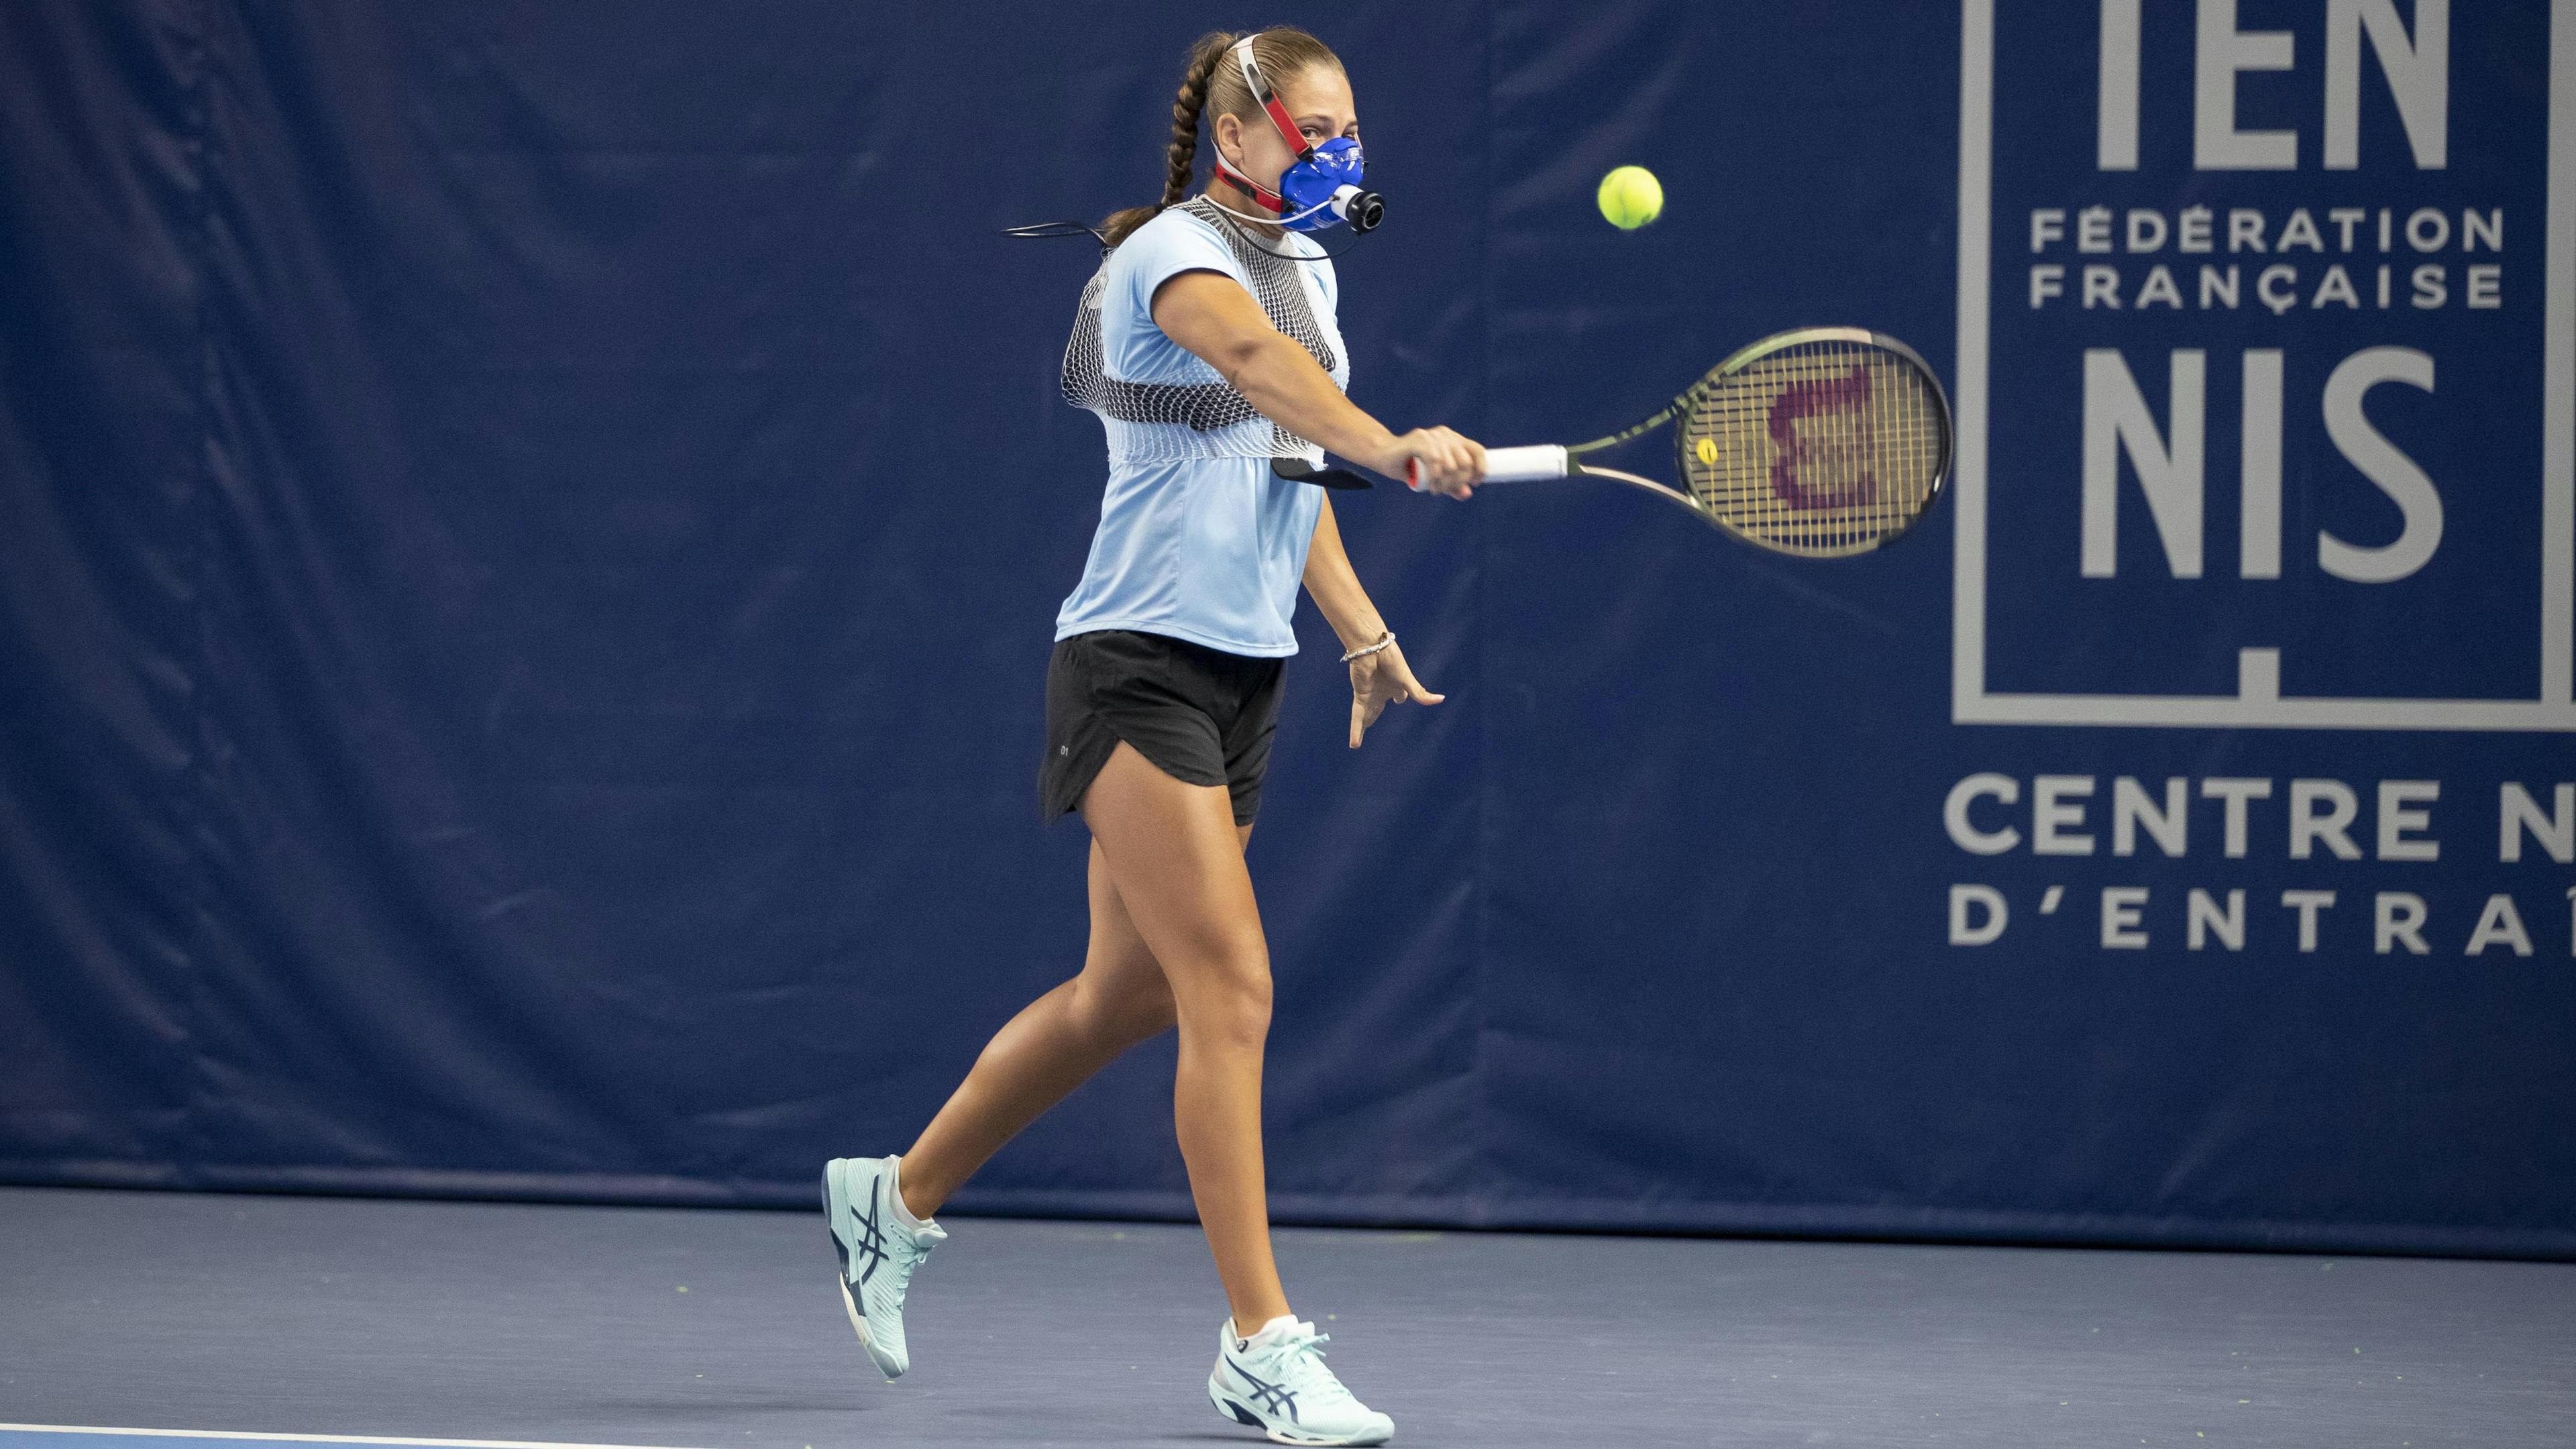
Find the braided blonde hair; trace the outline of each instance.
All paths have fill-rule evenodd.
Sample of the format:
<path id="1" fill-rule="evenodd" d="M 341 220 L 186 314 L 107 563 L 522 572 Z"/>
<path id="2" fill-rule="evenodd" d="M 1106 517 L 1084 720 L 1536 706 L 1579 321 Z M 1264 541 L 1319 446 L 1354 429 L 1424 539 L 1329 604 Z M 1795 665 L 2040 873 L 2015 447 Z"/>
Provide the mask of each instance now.
<path id="1" fill-rule="evenodd" d="M 1167 146 L 1164 192 L 1158 203 L 1117 211 L 1103 221 L 1101 230 L 1112 248 L 1125 240 L 1134 230 L 1189 196 L 1204 119 L 1208 114 L 1230 114 L 1249 121 L 1261 114 L 1261 108 L 1245 84 L 1239 68 L 1228 63 L 1230 48 L 1242 38 L 1239 34 L 1217 31 L 1202 36 L 1194 45 L 1173 105 L 1171 138 Z M 1310 33 L 1290 27 L 1276 27 L 1257 32 L 1253 42 L 1254 61 L 1274 87 L 1320 63 L 1340 69 L 1339 57 Z"/>

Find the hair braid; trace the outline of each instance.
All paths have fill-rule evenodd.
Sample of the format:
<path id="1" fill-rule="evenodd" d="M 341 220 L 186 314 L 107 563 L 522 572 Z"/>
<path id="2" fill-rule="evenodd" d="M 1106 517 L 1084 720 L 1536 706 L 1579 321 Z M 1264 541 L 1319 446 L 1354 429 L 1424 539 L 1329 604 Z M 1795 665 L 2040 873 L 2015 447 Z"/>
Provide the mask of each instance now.
<path id="1" fill-rule="evenodd" d="M 1215 30 L 1197 40 L 1173 105 L 1171 135 L 1166 152 L 1167 171 L 1162 197 L 1156 204 L 1117 211 L 1103 222 L 1102 231 L 1113 248 L 1134 231 L 1162 211 L 1186 199 L 1194 173 L 1196 153 L 1211 77 L 1239 36 Z"/>
<path id="2" fill-rule="evenodd" d="M 1167 176 L 1161 206 L 1166 208 L 1185 200 L 1194 171 L 1195 157 L 1211 76 L 1238 37 L 1221 31 L 1205 35 L 1194 48 L 1191 66 L 1184 78 L 1174 101 L 1172 138 L 1167 148 Z"/>

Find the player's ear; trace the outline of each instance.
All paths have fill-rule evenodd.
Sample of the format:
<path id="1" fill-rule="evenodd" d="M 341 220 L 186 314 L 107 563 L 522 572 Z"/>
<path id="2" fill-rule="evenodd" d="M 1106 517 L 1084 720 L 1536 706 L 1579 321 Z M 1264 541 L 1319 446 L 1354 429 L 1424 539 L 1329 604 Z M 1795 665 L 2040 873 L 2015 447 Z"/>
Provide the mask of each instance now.
<path id="1" fill-rule="evenodd" d="M 1242 147 L 1242 124 L 1240 118 L 1229 113 L 1219 112 L 1210 118 L 1209 136 L 1219 153 L 1229 164 L 1240 170 L 1246 165 Z"/>

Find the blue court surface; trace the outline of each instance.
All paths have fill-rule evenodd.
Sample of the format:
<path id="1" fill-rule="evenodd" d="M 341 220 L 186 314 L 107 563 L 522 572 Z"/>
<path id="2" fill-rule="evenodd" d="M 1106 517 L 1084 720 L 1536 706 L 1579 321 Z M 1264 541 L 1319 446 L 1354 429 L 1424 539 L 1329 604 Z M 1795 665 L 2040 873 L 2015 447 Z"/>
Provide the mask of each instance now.
<path id="1" fill-rule="evenodd" d="M 804 1214 L 0 1189 L 0 1449 L 184 1449 L 169 1431 L 219 1431 L 227 1441 L 718 1446 L 1259 1443 L 1216 1417 L 1200 1392 L 1222 1309 L 1202 1238 L 1189 1226 L 961 1219 L 914 1289 L 912 1374 L 890 1386 L 870 1371 L 842 1316 L 820 1217 Z M 1284 1230 L 1279 1252 L 1297 1309 L 1333 1334 L 1332 1361 L 1362 1396 L 1396 1417 L 1399 1445 L 1621 1445 L 2472 1446 L 2563 1445 L 2576 1438 L 2576 1264 L 1340 1230 Z"/>

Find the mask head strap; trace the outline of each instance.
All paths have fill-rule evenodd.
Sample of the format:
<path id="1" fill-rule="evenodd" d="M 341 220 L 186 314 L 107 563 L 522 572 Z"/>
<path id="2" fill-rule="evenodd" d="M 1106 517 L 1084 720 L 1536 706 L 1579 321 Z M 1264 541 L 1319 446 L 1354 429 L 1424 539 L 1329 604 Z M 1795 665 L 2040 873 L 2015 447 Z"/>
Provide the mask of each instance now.
<path id="1" fill-rule="evenodd" d="M 1249 91 L 1268 114 L 1282 139 L 1302 162 L 1311 159 L 1314 149 L 1304 138 L 1302 133 L 1258 67 L 1254 54 L 1255 35 L 1246 35 L 1231 47 Z"/>
<path id="2" fill-rule="evenodd" d="M 1268 116 L 1284 142 L 1291 148 L 1300 163 L 1312 159 L 1314 152 L 1257 65 L 1253 51 L 1255 35 L 1246 35 L 1229 47 L 1249 91 Z M 1245 191 L 1259 207 L 1275 216 L 1285 214 L 1290 208 L 1282 195 L 1257 183 L 1227 162 L 1220 150 L 1215 159 L 1216 170 Z"/>

